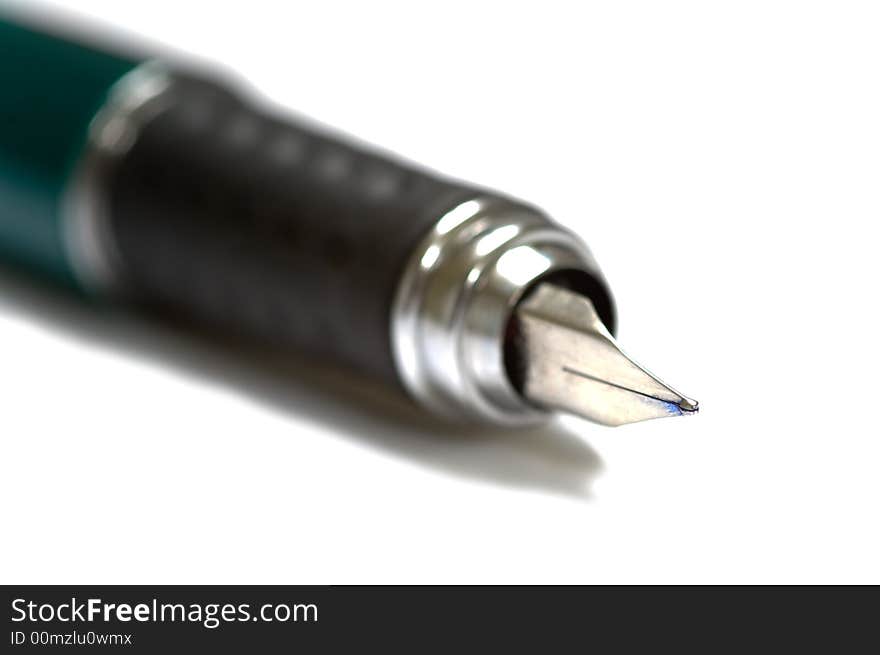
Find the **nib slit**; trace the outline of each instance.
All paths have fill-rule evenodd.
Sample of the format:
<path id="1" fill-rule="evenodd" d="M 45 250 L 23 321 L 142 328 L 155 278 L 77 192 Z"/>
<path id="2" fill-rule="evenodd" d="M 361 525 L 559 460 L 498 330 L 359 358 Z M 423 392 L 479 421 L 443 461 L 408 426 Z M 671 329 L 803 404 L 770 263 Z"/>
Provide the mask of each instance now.
<path id="1" fill-rule="evenodd" d="M 549 283 L 542 283 L 518 306 L 516 313 L 520 338 L 519 351 L 524 373 L 522 392 L 530 401 L 540 406 L 567 411 L 606 425 L 620 425 L 654 418 L 692 414 L 698 411 L 698 403 L 673 389 L 630 358 L 620 347 L 602 322 L 591 301 L 584 296 Z"/>
<path id="2" fill-rule="evenodd" d="M 563 366 L 562 370 L 567 373 L 608 385 L 615 388 L 645 397 L 662 402 L 671 402 L 666 399 L 655 396 L 594 376 L 587 373 Z M 694 411 L 695 407 L 691 408 L 691 404 L 688 400 L 684 399 L 677 403 L 684 411 Z"/>

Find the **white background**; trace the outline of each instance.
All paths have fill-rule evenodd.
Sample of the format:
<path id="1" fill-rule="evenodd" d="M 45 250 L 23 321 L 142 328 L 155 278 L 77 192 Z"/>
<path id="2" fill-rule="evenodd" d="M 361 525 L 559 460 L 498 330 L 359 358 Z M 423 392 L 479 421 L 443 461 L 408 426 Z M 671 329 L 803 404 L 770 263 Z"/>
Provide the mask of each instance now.
<path id="1" fill-rule="evenodd" d="M 621 341 L 638 359 L 702 403 L 701 415 L 608 429 L 570 418 L 527 433 L 458 432 L 422 421 L 371 390 L 334 374 L 267 365 L 145 319 L 99 310 L 4 273 L 0 281 L 0 581 L 12 583 L 880 582 L 877 268 L 880 167 L 880 24 L 875 3 L 817 2 L 414 3 L 410 2 L 131 2 L 80 0 L 52 3 L 140 43 L 223 63 L 281 104 L 440 170 L 526 197 L 585 235 L 618 296 Z"/>

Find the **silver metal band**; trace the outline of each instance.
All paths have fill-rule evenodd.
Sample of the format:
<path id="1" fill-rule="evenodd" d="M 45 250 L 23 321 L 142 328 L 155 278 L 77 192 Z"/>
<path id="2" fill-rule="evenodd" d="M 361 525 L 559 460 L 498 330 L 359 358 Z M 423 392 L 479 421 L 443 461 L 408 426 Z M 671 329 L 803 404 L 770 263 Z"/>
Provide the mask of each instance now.
<path id="1" fill-rule="evenodd" d="M 108 180 L 119 161 L 134 144 L 143 125 L 166 106 L 174 80 L 161 65 L 150 62 L 139 66 L 124 76 L 112 87 L 106 103 L 98 112 L 90 125 L 84 152 L 71 177 L 62 206 L 62 230 L 68 257 L 78 281 L 89 292 L 105 295 L 118 292 L 124 284 L 116 249 L 109 230 L 107 199 Z"/>
<path id="2" fill-rule="evenodd" d="M 547 413 L 527 403 L 510 382 L 504 361 L 505 331 L 519 298 L 536 280 L 556 270 L 581 270 L 598 274 L 598 268 L 586 245 L 579 238 L 535 210 L 498 197 L 484 196 L 460 204 L 439 219 L 411 257 L 400 282 L 392 308 L 392 347 L 398 372 L 408 392 L 430 410 L 448 417 L 466 416 L 487 422 L 506 424 L 529 424 L 545 419 Z"/>

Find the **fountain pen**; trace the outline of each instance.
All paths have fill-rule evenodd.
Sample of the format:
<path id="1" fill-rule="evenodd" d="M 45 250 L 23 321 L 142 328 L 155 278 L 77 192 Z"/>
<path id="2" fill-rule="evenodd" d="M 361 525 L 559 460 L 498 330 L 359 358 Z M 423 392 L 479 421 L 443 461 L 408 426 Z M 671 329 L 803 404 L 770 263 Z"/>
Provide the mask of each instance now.
<path id="1" fill-rule="evenodd" d="M 671 388 L 626 355 L 615 341 L 615 307 L 608 285 L 584 241 L 534 207 L 510 196 L 444 177 L 267 110 L 220 77 L 162 61 L 113 51 L 7 17 L 0 22 L 0 257 L 94 297 L 138 304 L 289 352 L 304 353 L 398 389 L 429 412 L 454 419 L 510 425 L 535 423 L 563 410 L 609 426 L 697 412 L 697 403 Z"/>

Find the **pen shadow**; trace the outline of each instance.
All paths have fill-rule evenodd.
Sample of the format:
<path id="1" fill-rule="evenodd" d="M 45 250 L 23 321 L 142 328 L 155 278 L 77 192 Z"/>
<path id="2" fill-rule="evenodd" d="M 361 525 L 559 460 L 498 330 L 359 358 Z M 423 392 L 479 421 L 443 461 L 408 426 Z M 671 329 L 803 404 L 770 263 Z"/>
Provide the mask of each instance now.
<path id="1" fill-rule="evenodd" d="M 0 311 L 25 315 L 42 326 L 84 342 L 158 362 L 178 372 L 210 384 L 224 386 L 276 412 L 330 427 L 341 436 L 365 443 L 389 455 L 404 458 L 416 464 L 465 479 L 589 499 L 593 482 L 603 468 L 599 455 L 580 437 L 557 422 L 526 429 L 479 428 L 444 423 L 425 415 L 406 400 L 368 381 L 303 358 L 279 354 L 235 339 L 220 337 L 170 319 L 144 315 L 140 311 L 100 305 L 0 266 Z"/>

